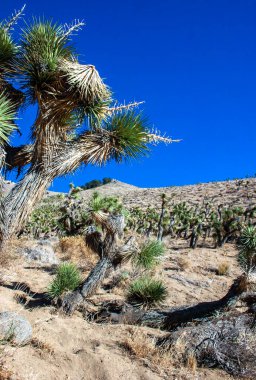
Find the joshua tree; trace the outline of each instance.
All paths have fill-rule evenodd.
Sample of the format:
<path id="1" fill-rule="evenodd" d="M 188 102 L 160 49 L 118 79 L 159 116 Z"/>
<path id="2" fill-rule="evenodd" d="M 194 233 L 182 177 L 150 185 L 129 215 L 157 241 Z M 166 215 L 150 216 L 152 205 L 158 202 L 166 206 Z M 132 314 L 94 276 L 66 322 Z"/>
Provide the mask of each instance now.
<path id="1" fill-rule="evenodd" d="M 63 300 L 63 310 L 69 314 L 71 313 L 90 296 L 96 291 L 110 270 L 116 267 L 125 261 L 130 259 L 137 251 L 137 244 L 133 236 L 123 241 L 123 233 L 125 225 L 124 210 L 121 203 L 117 199 L 112 197 L 108 198 L 101 197 L 98 193 L 94 193 L 93 197 L 89 203 L 87 213 L 87 227 L 85 231 L 85 243 L 98 255 L 100 259 L 87 278 L 76 291 L 66 294 Z"/>
<path id="2" fill-rule="evenodd" d="M 163 220 L 165 215 L 166 209 L 166 202 L 167 204 L 166 194 L 163 193 L 161 196 L 162 203 L 161 206 L 161 211 L 159 219 L 158 227 L 157 238 L 160 242 L 161 241 L 163 236 Z"/>
<path id="3" fill-rule="evenodd" d="M 4 200 L 5 212 L 5 220 L 2 232 L 4 241 L 19 231 L 53 179 L 71 172 L 78 168 L 83 163 L 101 165 L 112 159 L 118 162 L 143 155 L 148 151 L 148 144 L 160 142 L 170 143 L 174 140 L 160 136 L 156 133 L 150 131 L 146 120 L 135 108 L 141 103 L 133 103 L 126 105 L 118 105 L 113 101 L 110 89 L 106 86 L 93 65 L 81 65 L 78 61 L 76 53 L 71 43 L 71 36 L 83 26 L 82 22 L 76 21 L 68 27 L 34 19 L 33 23 L 22 30 L 20 40 L 16 45 L 11 35 L 13 26 L 22 14 L 23 8 L 9 20 L 3 21 L 0 25 L 0 83 L 1 103 L 8 98 L 6 114 L 18 111 L 21 106 L 37 106 L 37 116 L 31 128 L 31 142 L 27 145 L 15 147 L 6 144 L 6 170 L 18 169 L 18 174 L 22 174 L 21 179 Z M 0 119 L 5 116 L 0 107 Z"/>
<path id="4" fill-rule="evenodd" d="M 238 257 L 238 261 L 241 267 L 245 272 L 247 276 L 249 275 L 256 270 L 256 227 L 254 226 L 246 226 L 243 231 L 242 230 L 241 236 L 238 242 L 239 253 Z"/>
<path id="5" fill-rule="evenodd" d="M 3 199 L 3 183 L 2 170 L 5 160 L 6 153 L 4 147 L 5 143 L 8 141 L 8 137 L 12 131 L 15 127 L 13 123 L 13 120 L 15 116 L 15 110 L 11 102 L 4 94 L 0 94 L 0 242 L 2 238 L 2 233 L 5 220 L 5 209 Z"/>

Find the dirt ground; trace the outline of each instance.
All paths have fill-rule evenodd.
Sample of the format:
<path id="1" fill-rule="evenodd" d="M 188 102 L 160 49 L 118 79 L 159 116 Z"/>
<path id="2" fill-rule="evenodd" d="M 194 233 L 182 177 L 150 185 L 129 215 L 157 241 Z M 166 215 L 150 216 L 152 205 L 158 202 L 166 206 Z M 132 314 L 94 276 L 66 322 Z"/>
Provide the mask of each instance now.
<path id="1" fill-rule="evenodd" d="M 0 268 L 0 294 L 1 300 L 0 311 L 15 311 L 27 318 L 33 327 L 33 341 L 22 348 L 8 344 L 0 345 L 0 357 L 2 368 L 0 379 L 31 380 L 121 380 L 194 379 L 232 379 L 224 371 L 190 368 L 176 364 L 173 358 L 156 352 L 152 349 L 154 340 L 165 333 L 149 328 L 125 325 L 98 324 L 89 322 L 77 311 L 72 317 L 64 316 L 54 307 L 47 303 L 37 302 L 46 290 L 54 275 L 54 267 L 35 265 L 27 262 L 17 255 L 17 249 L 32 243 L 24 240 L 15 242 L 12 248 L 14 255 L 7 268 Z M 163 307 L 171 307 L 218 299 L 226 293 L 234 278 L 240 273 L 236 261 L 236 249 L 231 243 L 220 249 L 209 248 L 188 249 L 186 240 L 165 240 L 166 251 L 162 261 L 154 273 L 165 282 L 169 295 Z M 78 264 L 85 277 L 95 262 L 95 257 L 78 245 L 73 245 L 55 249 L 61 261 L 70 259 Z M 100 289 L 93 300 L 99 301 L 124 298 L 128 284 L 122 284 L 111 289 L 107 286 Z M 104 285 L 109 284 L 118 273 L 124 271 L 133 275 L 133 268 L 129 264 L 113 273 Z M 215 273 L 221 263 L 226 263 L 228 273 L 221 276 Z M 136 348 L 127 350 L 127 343 L 132 341 Z"/>

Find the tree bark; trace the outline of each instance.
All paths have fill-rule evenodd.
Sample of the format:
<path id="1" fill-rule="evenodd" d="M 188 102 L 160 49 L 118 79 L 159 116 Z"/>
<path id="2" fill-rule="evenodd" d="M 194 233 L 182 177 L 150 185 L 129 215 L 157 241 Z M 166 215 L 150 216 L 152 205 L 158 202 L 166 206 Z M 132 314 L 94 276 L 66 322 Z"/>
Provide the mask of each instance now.
<path id="1" fill-rule="evenodd" d="M 24 224 L 27 220 L 33 209 L 36 203 L 41 200 L 48 186 L 51 179 L 41 171 L 36 169 L 37 168 L 32 168 L 28 173 L 11 191 L 4 199 L 5 211 L 5 222 L 3 228 L 3 237 L 2 242 L 3 244 L 12 236 L 20 231 Z"/>

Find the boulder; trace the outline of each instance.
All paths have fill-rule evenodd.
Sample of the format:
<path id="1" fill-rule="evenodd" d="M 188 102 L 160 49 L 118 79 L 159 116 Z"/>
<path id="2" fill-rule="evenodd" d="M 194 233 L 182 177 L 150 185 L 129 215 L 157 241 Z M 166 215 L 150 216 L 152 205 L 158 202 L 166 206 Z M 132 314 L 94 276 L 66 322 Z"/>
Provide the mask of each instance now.
<path id="1" fill-rule="evenodd" d="M 0 339 L 3 340 L 10 341 L 18 345 L 23 345 L 27 343 L 31 340 L 32 334 L 32 328 L 28 320 L 16 313 L 7 311 L 0 313 Z"/>
<path id="2" fill-rule="evenodd" d="M 58 264 L 59 261 L 54 251 L 52 244 L 49 240 L 39 240 L 34 246 L 25 248 L 21 251 L 21 254 L 29 261 L 33 261 L 44 264 L 50 264 L 54 265 Z"/>

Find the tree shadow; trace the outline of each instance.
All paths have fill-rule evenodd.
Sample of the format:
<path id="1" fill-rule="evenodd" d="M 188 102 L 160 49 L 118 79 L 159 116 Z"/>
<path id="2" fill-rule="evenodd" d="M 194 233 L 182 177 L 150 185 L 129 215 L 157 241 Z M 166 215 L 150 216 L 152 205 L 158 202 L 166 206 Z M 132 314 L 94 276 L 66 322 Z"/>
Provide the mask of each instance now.
<path id="1" fill-rule="evenodd" d="M 0 282 L 0 286 L 16 291 L 22 292 L 24 294 L 15 294 L 15 300 L 19 303 L 23 305 L 26 309 L 32 309 L 38 307 L 42 307 L 51 306 L 52 304 L 51 300 L 46 292 L 33 292 L 30 287 L 29 285 L 24 282 L 13 282 L 8 284 Z"/>
<path id="2" fill-rule="evenodd" d="M 37 270 L 38 269 L 51 274 L 55 274 L 58 267 L 58 265 L 55 265 L 55 264 L 51 266 L 40 266 L 36 267 Z M 31 266 L 25 266 L 24 269 L 35 269 L 36 268 L 35 267 Z"/>

